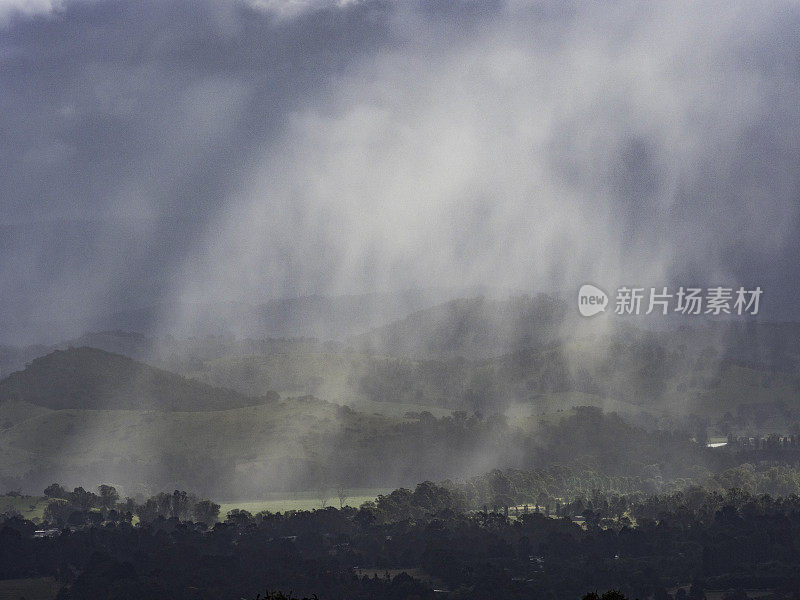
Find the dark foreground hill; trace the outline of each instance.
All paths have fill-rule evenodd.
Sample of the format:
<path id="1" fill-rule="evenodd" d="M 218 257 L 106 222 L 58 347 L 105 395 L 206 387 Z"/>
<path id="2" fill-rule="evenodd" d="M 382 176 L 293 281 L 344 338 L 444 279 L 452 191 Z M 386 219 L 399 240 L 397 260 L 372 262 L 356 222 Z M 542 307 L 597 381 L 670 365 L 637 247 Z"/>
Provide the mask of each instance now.
<path id="1" fill-rule="evenodd" d="M 213 387 L 145 364 L 123 356 L 88 347 L 83 347 L 54 352 L 34 360 L 24 370 L 13 373 L 0 382 L 0 402 L 22 402 L 51 409 L 160 410 L 173 411 L 202 411 L 238 408 L 261 403 L 264 399 L 254 399 L 231 390 Z"/>

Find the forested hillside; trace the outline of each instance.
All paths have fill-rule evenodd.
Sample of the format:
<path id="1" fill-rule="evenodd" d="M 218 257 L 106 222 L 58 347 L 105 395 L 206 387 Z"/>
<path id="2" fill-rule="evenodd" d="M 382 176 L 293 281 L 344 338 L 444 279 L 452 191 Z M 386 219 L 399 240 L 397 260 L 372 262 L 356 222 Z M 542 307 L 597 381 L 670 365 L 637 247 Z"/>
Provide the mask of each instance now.
<path id="1" fill-rule="evenodd" d="M 0 402 L 22 402 L 52 409 L 139 410 L 191 411 L 222 410 L 252 405 L 262 401 L 247 397 L 237 392 L 213 387 L 149 366 L 126 357 L 87 347 L 54 352 L 34 360 L 22 371 L 13 373 L 0 382 Z"/>

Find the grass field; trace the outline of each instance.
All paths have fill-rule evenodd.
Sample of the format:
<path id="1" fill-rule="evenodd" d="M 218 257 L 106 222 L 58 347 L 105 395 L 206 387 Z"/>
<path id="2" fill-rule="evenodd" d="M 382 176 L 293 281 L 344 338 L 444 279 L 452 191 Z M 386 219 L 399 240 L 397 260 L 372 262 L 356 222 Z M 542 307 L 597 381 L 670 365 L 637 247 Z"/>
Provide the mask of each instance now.
<path id="1" fill-rule="evenodd" d="M 11 496 L 5 495 L 0 497 L 0 514 L 12 510 L 17 512 L 27 519 L 42 518 L 44 510 L 47 505 L 46 499 L 38 496 Z"/>
<path id="2" fill-rule="evenodd" d="M 28 579 L 0 580 L 0 600 L 19 600 L 23 598 L 26 600 L 51 600 L 55 598 L 61 586 L 61 585 L 52 578 L 33 578 Z"/>
<path id="3" fill-rule="evenodd" d="M 263 511 L 268 511 L 273 513 L 294 510 L 311 510 L 323 508 L 319 495 L 313 492 L 299 492 L 292 494 L 268 494 L 266 499 L 258 501 L 240 502 L 221 502 L 220 517 L 223 521 L 228 512 L 234 509 L 245 510 L 253 514 Z M 366 501 L 374 500 L 380 494 L 389 494 L 394 488 L 377 488 L 375 489 L 357 489 L 349 490 L 344 505 L 357 508 Z M 339 500 L 336 496 L 335 490 L 331 490 L 326 506 L 339 507 Z"/>
<path id="4" fill-rule="evenodd" d="M 237 502 L 221 502 L 220 519 L 224 520 L 228 512 L 234 509 L 248 510 L 252 515 L 265 510 L 274 513 L 294 510 L 311 510 L 323 508 L 319 495 L 315 492 L 297 492 L 268 494 L 265 500 Z M 44 497 L 30 496 L 6 496 L 0 496 L 0 514 L 9 510 L 15 510 L 28 519 L 36 518 L 41 519 L 48 500 Z M 358 488 L 349 490 L 344 505 L 357 508 L 366 501 L 374 500 L 380 494 L 387 494 L 392 492 L 394 488 Z M 330 490 L 326 505 L 339 508 L 339 500 L 334 490 Z M 4 600 L 5 596 L 0 595 L 0 600 Z"/>

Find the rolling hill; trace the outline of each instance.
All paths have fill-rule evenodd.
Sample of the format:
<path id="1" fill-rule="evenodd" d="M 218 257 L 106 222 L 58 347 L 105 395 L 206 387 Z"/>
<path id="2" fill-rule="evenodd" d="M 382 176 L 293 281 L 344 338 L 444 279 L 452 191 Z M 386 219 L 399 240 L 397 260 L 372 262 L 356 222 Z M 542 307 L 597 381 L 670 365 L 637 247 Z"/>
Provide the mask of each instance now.
<path id="1" fill-rule="evenodd" d="M 404 318 L 348 339 L 348 343 L 360 352 L 425 357 L 447 357 L 484 358 L 501 355 L 523 348 L 546 346 L 560 339 L 562 326 L 568 313 L 564 301 L 545 295 L 532 296 L 522 296 L 501 300 L 478 298 L 454 300 L 437 306 L 416 312 Z"/>
<path id="2" fill-rule="evenodd" d="M 51 409 L 202 411 L 232 409 L 263 403 L 266 398 L 275 400 L 275 393 L 261 398 L 253 398 L 234 391 L 211 386 L 145 364 L 123 356 L 88 347 L 55 351 L 32 361 L 24 370 L 13 373 L 0 382 L 0 402 L 20 402 Z"/>
<path id="3" fill-rule="evenodd" d="M 650 331 L 624 327 L 601 336 L 566 337 L 543 347 L 525 347 L 496 357 L 467 359 L 462 356 L 427 357 L 353 352 L 286 352 L 267 354 L 232 354 L 176 368 L 183 374 L 212 385 L 228 387 L 247 394 L 259 394 L 270 388 L 284 395 L 312 395 L 356 408 L 365 405 L 403 405 L 405 410 L 430 410 L 434 408 L 491 414 L 514 406 L 516 412 L 541 415 L 580 404 L 593 405 L 628 414 L 649 413 L 655 418 L 681 419 L 693 415 L 713 424 L 724 419 L 734 431 L 744 431 L 751 425 L 780 433 L 800 418 L 800 373 L 795 369 L 785 370 L 768 359 L 772 342 L 751 345 L 747 340 L 769 340 L 778 334 L 772 326 L 757 327 L 749 333 L 737 326 L 721 325 L 669 331 Z"/>

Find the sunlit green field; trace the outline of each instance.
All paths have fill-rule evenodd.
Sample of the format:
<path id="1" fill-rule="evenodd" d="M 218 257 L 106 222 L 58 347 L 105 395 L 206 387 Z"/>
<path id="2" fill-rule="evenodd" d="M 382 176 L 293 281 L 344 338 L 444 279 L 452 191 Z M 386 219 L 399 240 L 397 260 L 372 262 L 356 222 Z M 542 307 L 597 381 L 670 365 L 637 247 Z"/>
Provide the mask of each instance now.
<path id="1" fill-rule="evenodd" d="M 268 511 L 273 513 L 294 510 L 311 510 L 323 508 L 321 495 L 315 492 L 296 492 L 294 493 L 280 493 L 268 494 L 266 499 L 257 501 L 241 502 L 221 502 L 220 519 L 224 520 L 228 512 L 234 509 L 245 510 L 253 514 L 263 511 Z M 47 503 L 47 498 L 34 496 L 11 496 L 5 495 L 0 497 L 0 514 L 12 510 L 17 512 L 27 519 L 42 519 L 43 513 Z M 348 491 L 343 505 L 357 508 L 365 502 L 373 500 L 380 494 L 389 494 L 394 488 L 357 488 Z M 326 506 L 340 507 L 340 502 L 335 489 L 326 493 Z M 4 598 L 0 590 L 0 600 Z"/>
<path id="2" fill-rule="evenodd" d="M 312 492 L 299 492 L 292 494 L 269 494 L 267 499 L 258 501 L 242 502 L 229 502 L 221 503 L 220 518 L 224 519 L 228 512 L 234 509 L 245 510 L 253 514 L 263 511 L 268 511 L 273 513 L 294 510 L 312 510 L 322 508 L 322 500 L 319 494 Z M 344 506 L 358 507 L 365 502 L 373 500 L 380 494 L 389 494 L 393 488 L 374 488 L 372 489 L 358 489 L 348 490 L 348 495 L 344 502 Z M 338 508 L 340 503 L 335 490 L 332 490 L 326 497 L 326 506 L 332 506 Z"/>
<path id="3" fill-rule="evenodd" d="M 38 496 L 11 496 L 5 495 L 0 497 L 0 514 L 13 510 L 19 513 L 26 519 L 42 518 L 44 510 L 47 504 L 46 499 Z"/>

